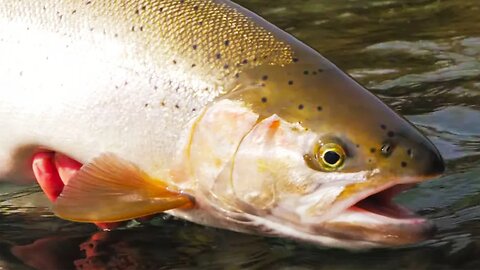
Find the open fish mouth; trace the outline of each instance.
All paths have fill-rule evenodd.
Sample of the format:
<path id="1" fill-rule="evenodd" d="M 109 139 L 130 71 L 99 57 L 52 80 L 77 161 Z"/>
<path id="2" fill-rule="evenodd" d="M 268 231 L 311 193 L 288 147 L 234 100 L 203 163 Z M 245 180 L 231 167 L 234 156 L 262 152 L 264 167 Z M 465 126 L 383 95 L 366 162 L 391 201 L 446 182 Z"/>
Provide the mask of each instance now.
<path id="1" fill-rule="evenodd" d="M 416 243 L 431 237 L 435 229 L 433 223 L 424 218 L 420 217 L 410 210 L 394 202 L 393 198 L 400 193 L 415 186 L 416 181 L 411 183 L 389 184 L 379 186 L 336 203 L 334 212 L 329 214 L 329 218 L 319 225 L 315 227 L 318 233 L 341 239 L 358 240 L 372 242 L 382 245 L 404 245 Z"/>
<path id="2" fill-rule="evenodd" d="M 398 194 L 415 186 L 415 184 L 398 184 L 371 195 L 359 201 L 353 205 L 346 209 L 349 211 L 356 211 L 374 214 L 385 217 L 396 219 L 401 219 L 418 218 L 412 211 L 394 202 L 393 203 L 393 198 Z"/>

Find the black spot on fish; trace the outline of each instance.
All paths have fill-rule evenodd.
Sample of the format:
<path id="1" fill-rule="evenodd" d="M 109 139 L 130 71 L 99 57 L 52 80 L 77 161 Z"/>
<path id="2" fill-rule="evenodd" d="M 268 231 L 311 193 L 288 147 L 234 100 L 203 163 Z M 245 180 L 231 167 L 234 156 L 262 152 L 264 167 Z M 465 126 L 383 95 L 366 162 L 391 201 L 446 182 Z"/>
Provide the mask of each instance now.
<path id="1" fill-rule="evenodd" d="M 411 158 L 413 158 L 413 150 L 411 149 L 407 149 L 407 155 Z"/>
<path id="2" fill-rule="evenodd" d="M 144 26 L 140 26 L 139 30 L 142 31 L 144 30 Z"/>
<path id="3" fill-rule="evenodd" d="M 262 80 L 266 81 L 267 79 L 268 81 L 268 75 L 264 75 L 263 77 L 262 75 Z"/>
<path id="4" fill-rule="evenodd" d="M 216 56 L 217 59 L 221 59 L 221 54 L 219 53 L 217 53 Z"/>
<path id="5" fill-rule="evenodd" d="M 177 64 L 177 61 L 175 60 L 171 61 L 174 63 L 172 64 Z"/>
<path id="6" fill-rule="evenodd" d="M 148 107 L 149 105 L 150 104 L 146 103 L 145 102 L 144 107 Z"/>
<path id="7" fill-rule="evenodd" d="M 200 26 L 202 26 L 203 25 L 203 21 L 199 21 L 197 24 Z"/>
<path id="8" fill-rule="evenodd" d="M 85 1 L 87 2 L 84 4 L 89 5 L 91 4 L 91 1 Z"/>
<path id="9" fill-rule="evenodd" d="M 247 64 L 248 62 L 247 58 L 246 60 L 245 58 L 242 62 L 242 64 Z"/>
<path id="10" fill-rule="evenodd" d="M 76 14 L 77 10 L 75 8 L 71 13 L 72 15 Z"/>
<path id="11" fill-rule="evenodd" d="M 293 81 L 291 80 L 289 81 L 288 82 L 289 85 L 293 85 Z"/>
<path id="12" fill-rule="evenodd" d="M 309 75 L 309 71 L 307 70 L 306 70 L 302 73 L 305 75 Z"/>
<path id="13" fill-rule="evenodd" d="M 230 42 L 229 40 L 225 40 L 224 43 L 225 46 L 229 46 Z"/>
<path id="14" fill-rule="evenodd" d="M 177 104 L 176 103 L 175 108 L 179 109 L 179 105 Z"/>
<path id="15" fill-rule="evenodd" d="M 401 163 L 401 167 L 405 168 L 406 166 L 407 168 L 407 162 L 403 161 Z"/>
<path id="16" fill-rule="evenodd" d="M 155 91 L 158 90 L 158 86 L 155 85 L 154 88 Z"/>
<path id="17" fill-rule="evenodd" d="M 184 1 L 185 0 L 180 0 L 180 4 L 181 2 L 183 5 Z"/>
<path id="18" fill-rule="evenodd" d="M 387 128 L 386 125 L 382 124 L 380 125 L 381 129 L 385 130 Z"/>
<path id="19" fill-rule="evenodd" d="M 157 10 L 160 12 L 163 12 L 163 9 L 165 8 L 161 7 Z"/>
<path id="20" fill-rule="evenodd" d="M 136 15 L 139 15 L 140 14 L 140 10 L 138 9 L 136 9 L 135 12 Z"/>
<path id="21" fill-rule="evenodd" d="M 261 100 L 264 104 L 265 103 L 267 102 L 267 98 L 266 97 L 262 97 Z"/>
<path id="22" fill-rule="evenodd" d="M 323 108 L 321 106 L 317 106 L 317 111 L 322 111 Z"/>
<path id="23" fill-rule="evenodd" d="M 372 163 L 372 159 L 368 159 L 368 163 Z"/>
<path id="24" fill-rule="evenodd" d="M 118 33 L 115 33 L 114 36 L 116 39 L 118 37 Z"/>
<path id="25" fill-rule="evenodd" d="M 376 151 L 376 149 L 374 148 L 370 148 L 370 152 L 373 153 L 377 152 Z"/>
<path id="26" fill-rule="evenodd" d="M 195 50 L 197 49 L 197 44 L 195 44 L 191 47 Z"/>
<path id="27" fill-rule="evenodd" d="M 357 149 L 358 148 L 361 146 L 358 144 L 355 145 Z"/>
<path id="28" fill-rule="evenodd" d="M 318 71 L 319 73 L 323 72 L 323 69 L 319 68 Z"/>
<path id="29" fill-rule="evenodd" d="M 136 31 L 135 30 L 135 26 L 132 26 L 131 29 L 132 32 Z"/>
<path id="30" fill-rule="evenodd" d="M 395 133 L 392 131 L 388 131 L 387 134 L 388 138 L 389 136 L 390 138 L 395 136 Z"/>
<path id="31" fill-rule="evenodd" d="M 226 69 L 230 68 L 229 67 L 228 63 L 227 65 L 226 63 L 223 68 Z"/>
<path id="32" fill-rule="evenodd" d="M 297 58 L 292 58 L 292 61 L 296 63 L 297 62 L 300 60 Z"/>
<path id="33" fill-rule="evenodd" d="M 199 7 L 197 6 L 195 6 L 192 8 L 196 11 L 198 11 Z"/>
<path id="34" fill-rule="evenodd" d="M 166 104 L 163 100 L 161 103 L 161 106 L 165 106 Z"/>
<path id="35" fill-rule="evenodd" d="M 194 108 L 193 107 L 192 112 L 195 112 L 196 110 L 196 108 Z"/>
<path id="36" fill-rule="evenodd" d="M 192 68 L 196 67 L 196 64 L 192 64 L 191 66 Z"/>
<path id="37" fill-rule="evenodd" d="M 256 56 L 254 59 L 253 57 L 253 61 L 256 62 L 257 60 Z"/>
<path id="38" fill-rule="evenodd" d="M 299 104 L 298 107 L 299 110 L 303 110 L 304 109 L 304 105 L 303 104 Z"/>

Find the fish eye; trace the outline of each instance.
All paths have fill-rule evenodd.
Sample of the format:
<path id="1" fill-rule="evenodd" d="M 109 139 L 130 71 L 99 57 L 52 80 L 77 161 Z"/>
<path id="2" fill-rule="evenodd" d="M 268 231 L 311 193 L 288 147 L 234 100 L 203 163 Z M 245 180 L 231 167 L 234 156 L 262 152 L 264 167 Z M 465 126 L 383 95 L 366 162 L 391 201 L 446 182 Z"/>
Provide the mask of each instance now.
<path id="1" fill-rule="evenodd" d="M 326 171 L 333 171 L 339 169 L 343 165 L 346 155 L 344 149 L 339 145 L 335 143 L 328 143 L 315 148 L 315 158 L 322 169 Z"/>

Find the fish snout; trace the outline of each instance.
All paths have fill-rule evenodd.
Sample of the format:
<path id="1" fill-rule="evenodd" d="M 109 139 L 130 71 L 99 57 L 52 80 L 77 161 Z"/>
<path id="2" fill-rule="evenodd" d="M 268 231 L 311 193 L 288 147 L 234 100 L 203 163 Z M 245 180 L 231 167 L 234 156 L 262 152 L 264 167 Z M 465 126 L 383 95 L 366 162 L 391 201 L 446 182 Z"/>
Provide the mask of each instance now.
<path id="1" fill-rule="evenodd" d="M 408 140 L 404 140 L 402 138 L 383 143 L 378 151 L 377 156 L 381 170 L 385 171 L 394 175 L 399 175 L 417 177 L 432 177 L 442 174 L 445 170 L 445 166 L 444 161 L 440 153 L 433 143 L 426 138 L 420 141 Z"/>
<path id="2" fill-rule="evenodd" d="M 426 155 L 427 155 L 427 164 L 424 169 L 424 174 L 428 176 L 433 176 L 442 174 L 445 170 L 445 164 L 443 159 L 441 155 L 438 150 L 434 147 L 433 146 L 433 150 L 429 151 Z"/>

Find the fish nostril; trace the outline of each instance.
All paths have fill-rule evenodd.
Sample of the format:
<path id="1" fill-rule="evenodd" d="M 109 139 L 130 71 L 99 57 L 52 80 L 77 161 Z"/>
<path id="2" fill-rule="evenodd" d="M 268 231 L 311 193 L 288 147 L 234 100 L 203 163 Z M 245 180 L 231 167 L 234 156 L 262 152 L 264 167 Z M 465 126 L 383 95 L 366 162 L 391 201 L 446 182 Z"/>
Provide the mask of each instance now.
<path id="1" fill-rule="evenodd" d="M 414 154 L 412 149 L 408 148 L 410 149 L 407 149 L 407 154 L 410 158 L 411 159 L 415 158 L 414 157 Z"/>
<path id="2" fill-rule="evenodd" d="M 391 143 L 384 143 L 381 148 L 381 152 L 383 156 L 388 157 L 392 153 L 393 149 L 393 147 Z"/>

